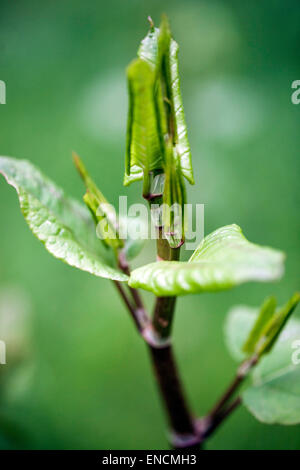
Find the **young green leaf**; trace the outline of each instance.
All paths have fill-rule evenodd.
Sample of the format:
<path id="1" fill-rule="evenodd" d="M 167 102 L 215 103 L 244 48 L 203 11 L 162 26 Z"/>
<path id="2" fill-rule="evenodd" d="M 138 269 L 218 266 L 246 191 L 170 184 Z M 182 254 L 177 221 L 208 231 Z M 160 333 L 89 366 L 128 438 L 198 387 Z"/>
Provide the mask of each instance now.
<path id="1" fill-rule="evenodd" d="M 167 163 L 165 171 L 165 183 L 163 195 L 162 218 L 162 223 L 165 237 L 168 241 L 171 248 L 178 248 L 184 243 L 185 219 L 184 206 L 186 202 L 186 195 L 185 188 L 182 176 L 178 167 L 178 161 L 175 155 L 173 146 L 169 144 L 166 149 Z"/>
<path id="2" fill-rule="evenodd" d="M 161 25 L 160 30 L 151 26 L 149 33 L 143 40 L 138 52 L 139 59 L 135 60 L 128 69 L 129 111 L 128 116 L 125 173 L 124 184 L 127 185 L 144 177 L 144 189 L 143 193 L 147 198 L 149 189 L 149 171 L 167 169 L 165 142 L 171 139 L 178 161 L 179 171 L 190 183 L 194 184 L 191 156 L 188 140 L 180 89 L 178 66 L 178 45 L 172 38 L 166 18 L 164 18 Z"/>
<path id="3" fill-rule="evenodd" d="M 226 345 L 233 359 L 239 362 L 241 362 L 247 358 L 248 354 L 244 352 L 243 347 L 247 340 L 251 331 L 253 328 L 258 317 L 259 312 L 259 308 L 246 306 L 247 305 L 236 305 L 229 310 L 224 326 L 224 333 Z"/>
<path id="4" fill-rule="evenodd" d="M 180 87 L 178 56 L 179 47 L 176 41 L 172 39 L 168 23 L 166 17 L 163 18 L 160 28 L 151 28 L 149 32 L 142 42 L 138 52 L 138 56 L 150 64 L 156 71 L 157 77 L 165 83 L 164 88 L 166 88 L 167 100 L 166 106 L 170 108 L 172 115 L 175 148 L 179 159 L 181 174 L 193 185 L 194 181 L 190 147 L 188 138 Z"/>
<path id="5" fill-rule="evenodd" d="M 99 239 L 103 241 L 105 246 L 113 248 L 116 255 L 117 251 L 123 249 L 127 260 L 132 259 L 138 255 L 143 247 L 148 236 L 147 229 L 147 221 L 139 217 L 122 216 L 116 213 L 114 207 L 110 205 L 104 196 L 98 188 L 88 173 L 82 161 L 77 154 L 73 153 L 73 160 L 86 186 L 87 191 L 83 198 L 92 215 L 97 227 L 96 232 Z"/>
<path id="6" fill-rule="evenodd" d="M 276 250 L 251 243 L 246 239 L 237 225 L 229 225 L 219 229 L 205 237 L 193 254 L 188 262 L 162 261 L 143 266 L 133 271 L 129 280 L 129 285 L 136 288 L 140 287 L 153 293 L 158 296 L 170 296 L 228 289 L 245 282 L 252 281 L 266 282 L 276 280 L 282 276 L 284 267 L 284 254 Z"/>
<path id="7" fill-rule="evenodd" d="M 129 66 L 127 70 L 129 97 L 130 102 L 128 120 L 127 136 L 126 155 L 126 175 L 131 178 L 125 180 L 130 182 L 134 180 L 131 171 L 131 167 L 139 168 L 143 171 L 144 179 L 144 189 L 143 194 L 147 195 L 149 191 L 149 172 L 158 169 L 162 169 L 162 155 L 159 138 L 157 130 L 157 123 L 154 96 L 155 73 L 150 65 L 141 59 L 135 59 Z M 141 175 L 137 173 L 135 178 L 138 180 Z"/>
<path id="8" fill-rule="evenodd" d="M 292 317 L 281 331 L 271 351 L 262 358 L 251 374 L 252 382 L 242 394 L 242 401 L 251 413 L 260 421 L 270 424 L 276 424 L 291 425 L 300 423 L 300 366 L 299 362 L 300 356 L 300 320 Z M 239 306 L 230 311 L 226 324 L 226 338 L 229 349 L 235 359 L 242 360 L 241 352 L 242 346 L 258 318 L 259 310 L 243 306 Z M 299 297 L 297 293 L 287 305 L 295 307 L 295 299 Z M 289 310 L 286 305 L 283 310 Z"/>
<path id="9" fill-rule="evenodd" d="M 85 203 L 91 212 L 97 226 L 97 233 L 106 246 L 111 248 L 116 251 L 124 246 L 123 241 L 119 239 L 118 232 L 118 224 L 115 209 L 108 202 L 90 176 L 83 163 L 77 154 L 73 153 L 73 158 L 75 165 L 85 184 L 87 191 L 83 198 Z"/>
<path id="10" fill-rule="evenodd" d="M 15 188 L 18 194 L 21 210 L 30 228 L 36 237 L 44 244 L 46 249 L 55 257 L 74 267 L 98 276 L 121 281 L 127 281 L 127 276 L 112 267 L 112 262 L 103 251 L 97 238 L 91 217 L 87 209 L 76 201 L 66 196 L 62 190 L 46 177 L 35 167 L 30 163 L 24 160 L 19 160 L 7 157 L 0 157 L 0 173 L 4 175 L 7 182 Z"/>
<path id="11" fill-rule="evenodd" d="M 243 346 L 243 351 L 249 355 L 255 354 L 257 352 L 256 349 L 261 337 L 264 328 L 268 321 L 272 318 L 276 308 L 276 299 L 273 297 L 271 297 L 266 299 L 261 308 L 259 314 L 255 323 L 251 331 L 247 340 Z"/>
<path id="12" fill-rule="evenodd" d="M 300 295 L 297 291 L 293 296 L 286 304 L 275 313 L 265 325 L 262 331 L 258 342 L 256 347 L 258 355 L 269 353 L 274 345 L 285 325 L 296 307 L 300 300 Z"/>

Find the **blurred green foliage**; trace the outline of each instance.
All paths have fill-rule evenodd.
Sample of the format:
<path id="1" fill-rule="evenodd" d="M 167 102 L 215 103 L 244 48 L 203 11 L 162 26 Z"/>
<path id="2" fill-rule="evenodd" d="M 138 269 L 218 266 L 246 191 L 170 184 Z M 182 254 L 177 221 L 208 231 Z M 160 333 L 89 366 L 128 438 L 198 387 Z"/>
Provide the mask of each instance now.
<path id="1" fill-rule="evenodd" d="M 119 194 L 128 195 L 130 203 L 141 197 L 139 184 L 126 189 L 122 187 L 127 106 L 125 67 L 136 54 L 137 45 L 148 29 L 146 18 L 150 13 L 157 24 L 163 11 L 169 16 L 174 36 L 180 45 L 180 67 L 183 96 L 193 158 L 196 186 L 188 189 L 190 202 L 205 203 L 205 234 L 225 224 L 238 223 L 250 240 L 287 251 L 286 275 L 279 284 L 247 285 L 225 293 L 190 296 L 179 300 L 175 328 L 176 351 L 191 402 L 198 414 L 206 412 L 233 375 L 235 367 L 226 350 L 223 337 L 224 316 L 235 302 L 258 306 L 266 295 L 275 294 L 281 303 L 299 288 L 300 237 L 299 146 L 300 107 L 291 104 L 291 82 L 299 78 L 299 39 L 300 5 L 296 0 L 259 2 L 193 0 L 66 1 L 0 1 L 0 78 L 7 84 L 7 104 L 0 106 L 1 154 L 29 159 L 72 195 L 82 198 L 82 186 L 72 166 L 71 151 L 75 150 L 84 158 L 96 181 L 112 203 L 117 203 Z M 0 289 L 22 288 L 32 302 L 30 354 L 1 381 L 0 426 L 0 448 L 112 449 L 166 448 L 165 423 L 146 352 L 110 282 L 70 268 L 51 257 L 31 234 L 20 213 L 14 190 L 0 181 Z M 299 427 L 262 426 L 241 407 L 207 444 L 209 449 L 300 449 Z M 151 243 L 134 265 L 154 259 Z"/>

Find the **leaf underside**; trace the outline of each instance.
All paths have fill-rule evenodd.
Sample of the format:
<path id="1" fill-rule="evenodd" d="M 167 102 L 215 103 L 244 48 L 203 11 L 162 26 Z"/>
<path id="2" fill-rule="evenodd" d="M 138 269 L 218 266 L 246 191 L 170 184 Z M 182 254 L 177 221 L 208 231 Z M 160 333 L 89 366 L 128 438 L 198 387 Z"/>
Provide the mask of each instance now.
<path id="1" fill-rule="evenodd" d="M 197 248 L 188 262 L 162 261 L 143 266 L 133 271 L 129 280 L 129 286 L 137 288 L 142 288 L 152 292 L 158 296 L 170 296 L 211 291 L 218 291 L 228 289 L 248 281 L 257 281 L 264 282 L 276 280 L 282 276 L 283 272 L 284 254 L 276 250 L 251 243 L 246 239 L 237 225 L 228 225 L 217 230 L 206 237 Z"/>
<path id="2" fill-rule="evenodd" d="M 300 423 L 300 364 L 293 363 L 292 355 L 295 351 L 295 341 L 298 341 L 298 351 L 300 347 L 299 343 L 300 335 L 300 321 L 296 318 L 291 318 L 280 335 L 274 347 L 270 353 L 263 357 L 252 373 L 252 383 L 242 394 L 243 403 L 252 414 L 260 421 L 269 424 L 291 425 Z M 241 360 L 244 356 L 241 352 L 241 348 L 256 320 L 259 310 L 245 306 L 236 306 L 229 314 L 226 325 L 226 340 L 230 351 L 235 359 Z"/>
<path id="3" fill-rule="evenodd" d="M 19 160 L 7 157 L 0 157 L 0 172 L 9 184 L 15 188 L 18 194 L 21 210 L 31 230 L 38 239 L 44 244 L 46 249 L 55 257 L 72 266 L 97 276 L 126 282 L 127 277 L 112 266 L 107 250 L 101 249 L 101 243 L 96 236 L 94 224 L 87 208 L 83 205 L 65 195 L 62 189 L 58 187 L 29 162 L 25 160 Z"/>

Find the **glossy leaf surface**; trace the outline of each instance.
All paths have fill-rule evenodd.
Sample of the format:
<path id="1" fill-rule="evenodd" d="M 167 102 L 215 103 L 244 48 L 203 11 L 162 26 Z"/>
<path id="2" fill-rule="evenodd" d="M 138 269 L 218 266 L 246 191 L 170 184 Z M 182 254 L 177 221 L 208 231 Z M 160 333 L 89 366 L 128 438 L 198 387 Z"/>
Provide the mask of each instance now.
<path id="1" fill-rule="evenodd" d="M 7 157 L 0 157 L 0 170 L 9 184 L 15 188 L 18 194 L 21 210 L 31 230 L 38 239 L 44 244 L 46 249 L 55 257 L 74 267 L 98 276 L 122 281 L 126 281 L 128 277 L 112 266 L 107 254 L 101 248 L 101 244 L 96 236 L 94 224 L 87 208 L 83 205 L 65 195 L 63 190 L 57 186 L 28 161 L 15 159 Z"/>
<path id="2" fill-rule="evenodd" d="M 144 266 L 133 271 L 130 278 L 129 283 L 132 287 L 139 287 L 152 292 L 158 296 L 182 295 L 201 292 L 225 290 L 248 281 L 255 281 L 264 282 L 276 280 L 283 274 L 284 255 L 279 251 L 251 243 L 245 238 L 240 228 L 236 225 L 229 225 L 219 229 L 204 238 L 188 262 L 172 261 L 161 261 Z"/>

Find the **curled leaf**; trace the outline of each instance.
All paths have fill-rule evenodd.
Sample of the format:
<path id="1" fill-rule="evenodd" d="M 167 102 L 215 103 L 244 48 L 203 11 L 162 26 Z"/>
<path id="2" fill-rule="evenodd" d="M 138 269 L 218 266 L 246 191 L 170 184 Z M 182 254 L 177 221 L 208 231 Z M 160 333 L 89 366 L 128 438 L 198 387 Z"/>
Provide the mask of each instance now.
<path id="1" fill-rule="evenodd" d="M 166 171 L 168 164 L 166 156 L 166 141 L 171 141 L 178 159 L 178 170 L 192 185 L 194 183 L 190 149 L 188 141 L 180 89 L 178 69 L 178 44 L 172 39 L 167 19 L 163 18 L 160 29 L 151 27 L 149 32 L 142 42 L 138 52 L 138 59 L 132 62 L 128 69 L 129 108 L 127 130 L 126 159 L 124 184 L 127 185 L 144 177 L 144 186 L 143 193 L 144 197 L 149 197 L 149 173 L 153 171 L 162 170 Z"/>
<path id="2" fill-rule="evenodd" d="M 262 247 L 248 241 L 244 236 L 240 228 L 236 225 L 229 225 L 219 229 L 205 237 L 193 254 L 188 262 L 170 261 L 161 261 L 138 268 L 132 272 L 129 281 L 131 287 L 139 287 L 152 292 L 158 296 L 171 296 L 228 289 L 245 282 L 252 281 L 266 282 L 276 280 L 282 276 L 284 268 L 284 253 L 267 247 Z"/>
<path id="3" fill-rule="evenodd" d="M 167 163 L 165 171 L 165 183 L 163 195 L 162 220 L 163 230 L 164 236 L 168 241 L 171 248 L 178 248 L 184 243 L 185 223 L 185 216 L 184 209 L 186 201 L 186 194 L 184 184 L 181 174 L 178 167 L 178 161 L 174 153 L 173 147 L 170 144 L 167 148 Z"/>
<path id="4" fill-rule="evenodd" d="M 138 52 L 138 56 L 150 64 L 156 71 L 157 79 L 164 90 L 165 101 L 164 105 L 167 109 L 172 114 L 171 119 L 172 124 L 173 140 L 178 158 L 182 175 L 188 180 L 190 184 L 194 184 L 194 180 L 190 147 L 188 138 L 180 87 L 178 56 L 179 47 L 176 41 L 172 37 L 167 19 L 164 15 L 160 28 L 151 28 L 149 32 L 142 42 Z M 166 125 L 161 125 L 163 131 Z M 160 118 L 160 120 L 164 122 L 164 118 Z"/>
<path id="5" fill-rule="evenodd" d="M 141 59 L 135 59 L 129 66 L 127 70 L 129 97 L 129 110 L 127 132 L 126 159 L 126 175 L 132 177 L 131 172 L 131 167 L 138 167 L 143 171 L 144 179 L 144 189 L 143 194 L 147 195 L 149 191 L 149 172 L 155 170 L 162 169 L 162 157 L 157 127 L 156 107 L 154 94 L 155 78 L 155 72 L 149 64 Z"/>
<path id="6" fill-rule="evenodd" d="M 273 315 L 265 325 L 262 331 L 259 339 L 257 345 L 257 353 L 260 355 L 270 352 L 275 343 L 288 320 L 295 309 L 300 300 L 300 293 L 296 292 L 288 302 Z"/>
<path id="7" fill-rule="evenodd" d="M 260 340 L 263 331 L 265 326 L 268 322 L 273 316 L 276 308 L 276 300 L 274 297 L 270 297 L 265 300 L 262 306 L 256 321 L 250 333 L 248 338 L 243 347 L 243 351 L 249 355 L 258 353 L 257 346 Z"/>

